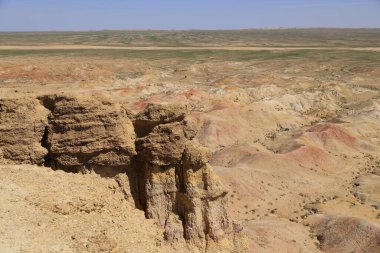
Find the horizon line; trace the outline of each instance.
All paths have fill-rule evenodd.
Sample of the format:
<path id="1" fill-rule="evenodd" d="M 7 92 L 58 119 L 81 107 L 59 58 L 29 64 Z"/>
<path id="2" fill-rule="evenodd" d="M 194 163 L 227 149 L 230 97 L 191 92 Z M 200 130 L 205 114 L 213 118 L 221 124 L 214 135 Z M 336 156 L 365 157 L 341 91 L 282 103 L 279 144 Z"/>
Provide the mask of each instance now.
<path id="1" fill-rule="evenodd" d="M 61 29 L 56 30 L 52 29 L 53 30 L 10 30 L 0 31 L 0 33 L 26 33 L 31 32 L 29 33 L 38 32 L 90 32 L 113 31 L 233 31 L 256 30 L 303 30 L 301 29 L 308 30 L 315 30 L 319 29 L 334 30 L 375 30 L 380 29 L 380 27 L 263 27 L 259 28 L 236 28 L 230 29 L 226 28 L 216 29 L 198 28 L 184 29 L 152 29 L 148 28 L 140 29 L 85 29 L 59 30 Z"/>

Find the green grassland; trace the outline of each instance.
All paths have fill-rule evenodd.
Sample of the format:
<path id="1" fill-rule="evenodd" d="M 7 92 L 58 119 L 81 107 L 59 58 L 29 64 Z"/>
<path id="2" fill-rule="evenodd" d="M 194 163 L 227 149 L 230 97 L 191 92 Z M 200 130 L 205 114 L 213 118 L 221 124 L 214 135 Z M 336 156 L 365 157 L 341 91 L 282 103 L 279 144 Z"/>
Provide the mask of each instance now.
<path id="1" fill-rule="evenodd" d="M 150 60 L 173 59 L 177 59 L 199 61 L 242 61 L 259 60 L 263 61 L 268 60 L 294 60 L 299 59 L 320 62 L 327 62 L 336 60 L 348 63 L 353 62 L 361 62 L 372 65 L 380 66 L 380 52 L 345 50 L 315 50 L 311 49 L 299 50 L 272 51 L 268 50 L 256 51 L 211 50 L 137 50 L 115 49 L 40 49 L 36 50 L 0 50 L 0 58 L 19 56 L 48 57 L 80 57 L 89 58 L 112 59 L 145 59 Z"/>
<path id="2" fill-rule="evenodd" d="M 204 31 L 200 30 L 178 31 L 98 31 L 64 32 L 32 32 L 0 33 L 0 45 L 31 46 L 37 45 L 41 46 L 56 45 L 92 45 L 115 46 L 126 46 L 141 47 L 141 50 L 116 49 L 44 49 L 22 50 L 0 50 L 0 58 L 18 56 L 48 57 L 52 56 L 63 57 L 86 57 L 108 59 L 128 59 L 132 58 L 154 60 L 175 58 L 176 59 L 200 61 L 239 61 L 262 60 L 292 60 L 299 59 L 320 62 L 326 62 L 336 60 L 355 63 L 364 63 L 368 65 L 380 65 L 380 52 L 376 51 L 342 50 L 342 47 L 351 48 L 380 47 L 380 29 L 279 29 L 265 30 L 254 29 L 250 30 L 213 30 Z M 155 50 L 144 50 L 144 46 L 174 47 L 179 46 L 183 47 L 188 46 L 194 47 L 233 46 L 243 47 L 248 46 L 268 47 L 268 50 L 256 51 L 240 51 L 217 49 L 207 49 L 185 50 L 181 49 Z M 274 51 L 269 47 L 283 47 L 287 49 Z M 291 47 L 308 47 L 309 49 L 296 49 Z M 314 47 L 323 47 L 328 49 L 311 49 Z"/>
<path id="3" fill-rule="evenodd" d="M 16 33 L 4 32 L 0 32 L 0 45 L 52 45 L 56 44 L 79 45 L 133 46 L 208 46 L 249 46 L 272 47 L 295 47 L 299 46 L 316 47 L 380 47 L 380 29 L 273 29 L 269 30 L 261 29 L 248 29 L 246 30 L 199 30 L 177 31 L 158 31 L 154 30 L 136 31 L 89 31 L 67 32 L 14 32 Z"/>

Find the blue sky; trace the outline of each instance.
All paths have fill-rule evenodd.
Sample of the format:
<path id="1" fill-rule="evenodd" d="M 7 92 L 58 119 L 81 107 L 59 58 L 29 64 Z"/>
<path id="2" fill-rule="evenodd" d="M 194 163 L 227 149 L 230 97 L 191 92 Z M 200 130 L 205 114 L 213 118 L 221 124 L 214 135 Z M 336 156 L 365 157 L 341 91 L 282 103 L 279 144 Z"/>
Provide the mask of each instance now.
<path id="1" fill-rule="evenodd" d="M 133 1 L 127 0 L 0 0 L 0 31 L 32 31 L 55 30 L 90 30 L 113 29 L 227 29 L 250 28 L 299 27 L 375 27 L 380 28 L 380 0 L 240 0 L 137 0 Z"/>

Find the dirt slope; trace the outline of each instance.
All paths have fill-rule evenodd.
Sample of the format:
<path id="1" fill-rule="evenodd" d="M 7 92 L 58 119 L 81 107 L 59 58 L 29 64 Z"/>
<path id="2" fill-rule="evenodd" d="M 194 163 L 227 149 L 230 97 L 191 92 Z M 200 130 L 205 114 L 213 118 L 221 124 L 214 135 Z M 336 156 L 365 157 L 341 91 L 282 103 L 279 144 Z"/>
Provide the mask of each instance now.
<path id="1" fill-rule="evenodd" d="M 16 165 L 0 166 L 1 211 L 0 228 L 1 233 L 0 246 L 0 252 L 154 252 L 172 252 L 169 246 L 163 241 L 161 229 L 155 225 L 153 220 L 146 220 L 143 212 L 134 208 L 132 200 L 127 198 L 114 179 L 107 179 L 94 175 L 89 174 L 85 175 L 68 173 L 61 171 L 53 171 L 48 168 L 34 166 Z"/>

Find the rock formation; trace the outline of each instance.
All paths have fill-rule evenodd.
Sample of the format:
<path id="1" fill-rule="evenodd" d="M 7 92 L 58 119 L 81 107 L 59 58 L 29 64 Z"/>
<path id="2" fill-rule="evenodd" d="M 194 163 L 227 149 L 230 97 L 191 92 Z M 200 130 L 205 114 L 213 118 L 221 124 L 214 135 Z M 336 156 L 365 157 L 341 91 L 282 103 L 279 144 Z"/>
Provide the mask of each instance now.
<path id="1" fill-rule="evenodd" d="M 44 156 L 47 154 L 47 150 L 40 145 L 44 135 L 45 127 L 47 124 L 47 116 L 49 112 L 35 99 L 19 98 L 21 99 L 0 99 L 0 161 L 3 163 L 12 163 L 21 164 L 21 163 L 42 165 L 44 162 Z"/>
<path id="2" fill-rule="evenodd" d="M 137 116 L 134 121 L 135 130 L 138 136 L 142 136 L 146 135 L 151 132 L 154 127 L 160 124 L 164 124 L 174 122 L 179 122 L 183 120 L 188 112 L 186 106 L 182 105 L 170 105 L 148 104 L 146 108 L 141 112 Z"/>
<path id="3" fill-rule="evenodd" d="M 48 96 L 41 99 L 46 107 L 51 111 L 48 121 L 48 126 L 47 137 L 43 144 L 49 151 L 47 158 L 48 165 L 54 168 L 75 172 L 93 170 L 103 175 L 112 175 L 125 170 L 130 164 L 132 157 L 136 155 L 134 144 L 135 139 L 135 135 L 132 123 L 127 116 L 126 111 L 118 105 L 103 101 L 73 97 L 61 96 Z"/>
<path id="4" fill-rule="evenodd" d="M 40 97 L 39 100 L 0 100 L 0 120 L 2 124 L 0 131 L 1 157 L 19 163 L 45 164 L 55 169 L 60 169 L 71 172 L 83 172 L 94 171 L 103 176 L 115 176 L 116 181 L 123 191 L 133 196 L 137 207 L 141 207 L 148 218 L 155 219 L 165 230 L 164 237 L 174 244 L 185 239 L 195 251 L 236 251 L 235 244 L 238 239 L 226 210 L 226 192 L 209 162 L 211 156 L 209 151 L 194 140 L 196 133 L 195 127 L 189 119 L 187 108 L 180 105 L 149 105 L 131 121 L 129 112 L 120 105 L 97 99 L 54 95 Z M 119 175 L 125 172 L 129 177 Z"/>
<path id="5" fill-rule="evenodd" d="M 209 239 L 216 241 L 226 237 L 226 231 L 231 230 L 231 222 L 225 209 L 227 193 L 209 163 L 210 155 L 209 151 L 193 140 L 196 133 L 190 121 L 185 118 L 186 113 L 183 107 L 171 107 L 149 105 L 144 111 L 137 115 L 134 121 L 136 125 L 144 129 L 151 129 L 150 132 L 144 131 L 145 135 L 137 139 L 136 148 L 138 153 L 137 162 L 141 177 L 140 182 L 141 188 L 140 197 L 148 218 L 157 219 L 161 225 L 165 227 L 165 237 L 171 241 L 180 239 L 183 235 L 186 240 L 200 248 L 204 247 Z"/>

